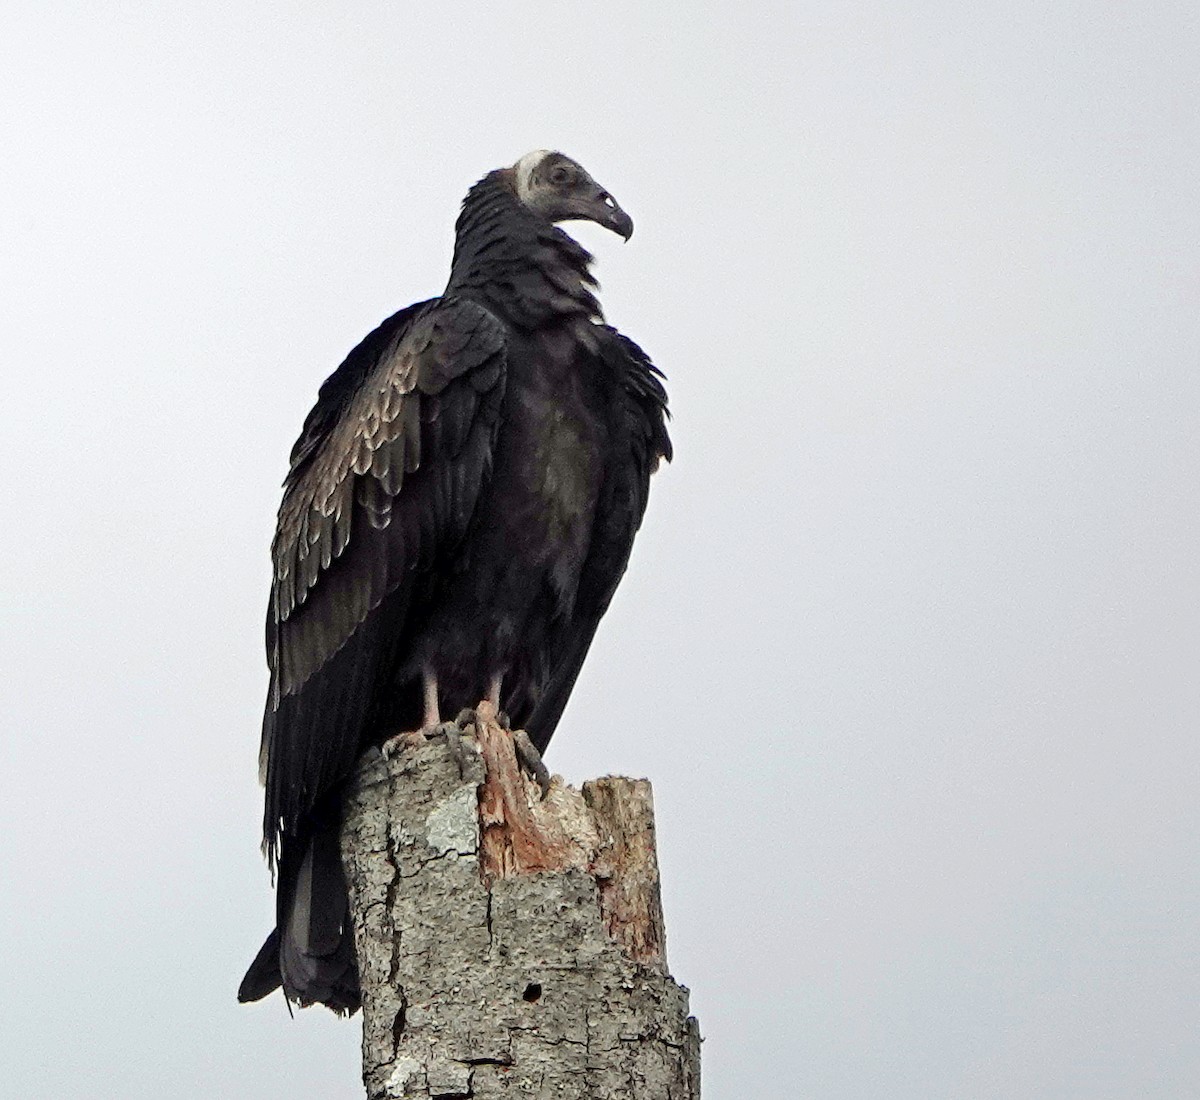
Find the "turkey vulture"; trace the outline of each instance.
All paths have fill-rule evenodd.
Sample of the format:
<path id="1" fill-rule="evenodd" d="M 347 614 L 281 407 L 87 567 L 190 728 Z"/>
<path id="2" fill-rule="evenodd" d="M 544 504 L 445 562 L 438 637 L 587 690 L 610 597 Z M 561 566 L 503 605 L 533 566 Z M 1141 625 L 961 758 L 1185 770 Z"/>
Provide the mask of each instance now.
<path id="1" fill-rule="evenodd" d="M 539 150 L 485 176 L 468 191 L 458 220 L 451 272 L 443 295 L 398 311 L 368 335 L 323 385 L 291 453 L 272 551 L 274 571 L 265 633 L 270 679 L 259 762 L 265 790 L 264 849 L 277 876 L 276 926 L 240 984 L 239 1001 L 257 1000 L 281 985 L 289 1002 L 353 1012 L 360 999 L 338 843 L 341 792 L 363 751 L 401 730 L 432 730 L 444 716 L 489 697 L 543 751 L 554 732 L 596 630 L 627 564 L 657 462 L 672 457 L 662 376 L 639 346 L 603 322 L 588 252 L 554 223 L 588 219 L 629 239 L 633 221 L 581 166 L 561 153 Z"/>

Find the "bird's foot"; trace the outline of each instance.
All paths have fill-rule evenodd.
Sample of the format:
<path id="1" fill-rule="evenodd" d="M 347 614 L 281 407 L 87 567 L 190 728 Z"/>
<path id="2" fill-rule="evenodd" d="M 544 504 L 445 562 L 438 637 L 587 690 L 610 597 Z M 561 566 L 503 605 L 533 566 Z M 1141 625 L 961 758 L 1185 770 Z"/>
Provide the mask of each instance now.
<path id="1" fill-rule="evenodd" d="M 522 770 L 532 778 L 539 788 L 543 800 L 548 795 L 551 784 L 551 776 L 540 755 L 525 730 L 513 730 L 508 713 L 499 710 L 496 714 L 496 723 L 512 736 L 517 760 Z M 478 712 L 473 708 L 464 708 L 458 715 L 453 723 L 442 723 L 431 736 L 444 732 L 451 752 L 459 766 L 460 772 L 465 779 L 466 752 L 464 734 L 468 735 L 479 720 Z"/>
<path id="2" fill-rule="evenodd" d="M 463 733 L 474 722 L 474 712 L 464 712 L 455 721 L 441 722 L 418 730 L 404 731 L 389 738 L 379 746 L 379 750 L 385 762 L 405 751 L 419 748 L 432 739 L 444 738 L 450 753 L 456 764 L 461 777 L 466 780 L 469 770 L 469 759 L 473 750 L 467 747 Z"/>
<path id="3" fill-rule="evenodd" d="M 442 737 L 452 740 L 451 751 L 456 753 L 455 744 L 461 749 L 461 734 L 474 720 L 474 711 L 463 710 L 454 722 L 436 722 L 415 730 L 403 731 L 387 739 L 380 747 L 385 760 L 389 759 L 394 755 L 407 749 L 417 749 L 433 738 Z"/>
<path id="4" fill-rule="evenodd" d="M 389 760 L 395 755 L 406 750 L 416 749 L 425 743 L 429 731 L 422 729 L 403 731 L 385 740 L 380 747 L 380 751 L 385 761 Z"/>
<path id="5" fill-rule="evenodd" d="M 464 708 L 459 713 L 455 721 L 461 729 L 465 730 L 476 724 L 480 719 L 479 711 L 475 708 Z M 495 713 L 495 721 L 505 732 L 512 732 L 511 721 L 507 712 L 498 709 Z"/>
<path id="6" fill-rule="evenodd" d="M 454 721 L 442 722 L 427 732 L 428 737 L 444 737 L 449 751 L 457 766 L 461 778 L 465 780 L 468 775 L 470 754 L 478 751 L 467 747 L 464 734 L 474 723 L 476 713 L 472 710 L 463 710 Z"/>
<path id="7" fill-rule="evenodd" d="M 462 710 L 454 721 L 440 722 L 418 730 L 404 731 L 388 739 L 381 745 L 380 750 L 386 762 L 399 752 L 419 748 L 431 739 L 444 738 L 450 753 L 457 766 L 461 777 L 466 779 L 469 768 L 468 761 L 473 750 L 467 747 L 464 735 L 474 724 L 476 719 L 475 710 Z"/>
<path id="8" fill-rule="evenodd" d="M 522 768 L 537 784 L 541 792 L 541 799 L 545 799 L 549 793 L 551 785 L 551 776 L 542 759 L 541 755 L 530 739 L 526 731 L 522 729 L 511 732 L 518 762 Z"/>

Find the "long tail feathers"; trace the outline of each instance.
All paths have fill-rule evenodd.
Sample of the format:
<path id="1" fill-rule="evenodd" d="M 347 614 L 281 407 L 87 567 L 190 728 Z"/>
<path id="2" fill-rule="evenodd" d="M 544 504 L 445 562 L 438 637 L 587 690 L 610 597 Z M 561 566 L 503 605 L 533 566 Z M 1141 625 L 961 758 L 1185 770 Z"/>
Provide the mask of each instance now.
<path id="1" fill-rule="evenodd" d="M 293 837 L 280 854 L 277 902 L 277 925 L 261 948 L 239 986 L 238 999 L 243 1003 L 262 999 L 282 985 L 288 1001 L 304 1006 L 320 1002 L 338 1013 L 353 1013 L 361 1004 L 348 901 L 338 849 L 337 821 L 317 826 L 307 838 Z"/>

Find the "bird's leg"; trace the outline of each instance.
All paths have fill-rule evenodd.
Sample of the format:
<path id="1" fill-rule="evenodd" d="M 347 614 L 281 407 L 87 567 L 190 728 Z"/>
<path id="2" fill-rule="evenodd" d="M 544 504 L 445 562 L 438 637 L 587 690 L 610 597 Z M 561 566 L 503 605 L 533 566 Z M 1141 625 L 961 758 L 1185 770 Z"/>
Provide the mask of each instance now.
<path id="1" fill-rule="evenodd" d="M 441 730 L 437 677 L 431 666 L 425 666 L 422 672 L 423 710 L 422 724 L 420 729 L 404 731 L 386 740 L 381 747 L 384 758 L 388 759 L 396 752 L 403 748 L 416 748 L 429 737 Z"/>
<path id="2" fill-rule="evenodd" d="M 440 715 L 436 674 L 427 665 L 423 672 L 424 711 L 422 729 L 427 730 L 437 726 L 440 721 Z"/>
<path id="3" fill-rule="evenodd" d="M 431 668 L 426 668 L 423 673 L 424 709 L 424 722 L 421 730 L 398 735 L 384 744 L 385 757 L 402 745 L 409 745 L 433 737 L 444 737 L 448 748 L 458 767 L 461 777 L 466 778 L 468 771 L 469 750 L 463 735 L 479 720 L 475 708 L 463 708 L 453 721 L 440 721 L 436 675 Z M 486 699 L 495 710 L 498 724 L 512 735 L 517 758 L 521 768 L 535 780 L 544 798 L 550 789 L 551 777 L 538 751 L 525 730 L 512 731 L 509 717 L 499 709 L 502 690 L 502 673 L 490 677 Z"/>
<path id="4" fill-rule="evenodd" d="M 449 751 L 456 763 L 461 778 L 465 779 L 468 771 L 468 751 L 463 738 L 463 731 L 474 721 L 474 711 L 463 710 L 454 721 L 440 722 L 440 716 L 436 678 L 433 670 L 427 667 L 424 672 L 425 710 L 425 718 L 422 732 L 425 737 L 444 737 Z"/>

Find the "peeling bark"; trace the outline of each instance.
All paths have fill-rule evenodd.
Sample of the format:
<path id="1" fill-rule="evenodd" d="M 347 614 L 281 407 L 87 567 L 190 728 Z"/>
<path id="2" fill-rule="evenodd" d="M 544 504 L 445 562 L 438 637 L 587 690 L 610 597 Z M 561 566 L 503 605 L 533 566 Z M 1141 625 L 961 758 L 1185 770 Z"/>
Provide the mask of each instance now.
<path id="1" fill-rule="evenodd" d="M 369 1100 L 514 1097 L 565 1100 L 699 1100 L 699 1025 L 688 1014 L 687 992 L 667 975 L 650 787 L 646 781 L 612 777 L 588 782 L 581 792 L 555 782 L 546 800 L 518 769 L 510 735 L 497 726 L 492 709 L 483 703 L 464 775 L 443 741 L 433 741 L 368 766 L 347 805 L 342 844 L 363 993 L 363 1066 Z"/>

